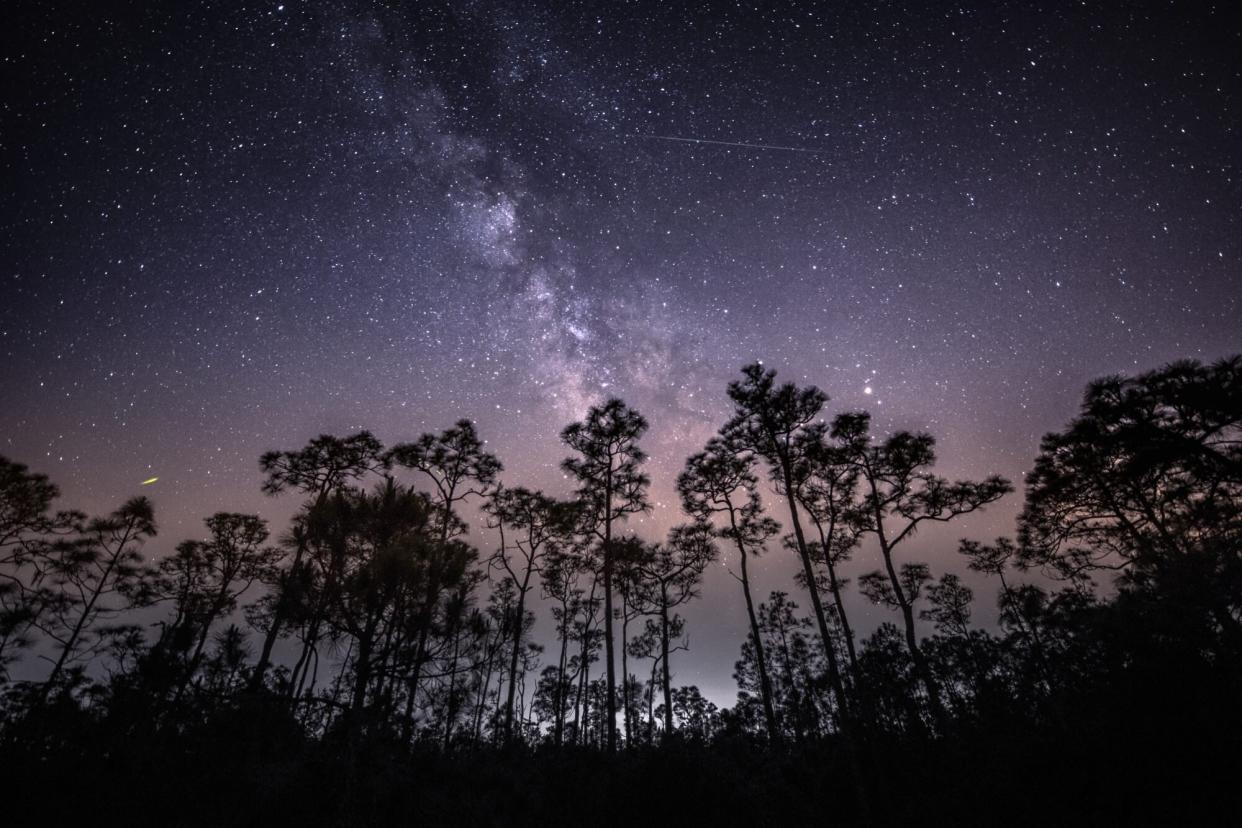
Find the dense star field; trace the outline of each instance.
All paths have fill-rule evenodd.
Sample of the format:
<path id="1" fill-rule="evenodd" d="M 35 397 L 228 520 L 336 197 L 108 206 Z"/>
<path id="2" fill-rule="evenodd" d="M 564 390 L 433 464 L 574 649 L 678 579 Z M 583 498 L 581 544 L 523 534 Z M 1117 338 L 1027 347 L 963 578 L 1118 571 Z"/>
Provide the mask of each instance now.
<path id="1" fill-rule="evenodd" d="M 907 10 L 891 4 L 559 4 L 555 13 L 523 3 L 286 3 L 19 4 L 6 23 L 0 165 L 4 177 L 0 298 L 0 453 L 52 477 L 71 506 L 102 514 L 136 493 L 153 498 L 161 534 L 146 550 L 158 558 L 218 509 L 260 513 L 280 529 L 298 501 L 263 497 L 257 459 L 267 449 L 295 449 L 317 434 L 370 430 L 390 445 L 469 417 L 505 466 L 504 481 L 567 495 L 559 430 L 614 394 L 647 416 L 653 512 L 628 524 L 651 541 L 682 519 L 673 483 L 684 462 L 730 415 L 725 385 L 754 359 L 832 395 L 826 412 L 868 408 L 878 429 L 927 429 L 937 436 L 943 475 L 1023 479 L 1043 434 L 1072 417 L 1088 379 L 1193 357 L 1207 362 L 1242 349 L 1239 34 L 1228 5 L 1151 9 L 1015 2 Z M 723 705 L 735 694 L 731 669 L 747 627 L 725 557 L 685 613 L 692 645 L 675 672 Z M 955 539 L 1010 533 L 1019 493 L 916 542 L 935 573 L 962 570 Z M 776 544 L 754 571 L 759 593 L 793 587 L 794 558 Z M 863 633 L 891 614 L 849 594 Z M 496 543 L 475 518 L 471 540 L 486 552 Z M 847 575 L 876 567 L 864 545 Z"/>

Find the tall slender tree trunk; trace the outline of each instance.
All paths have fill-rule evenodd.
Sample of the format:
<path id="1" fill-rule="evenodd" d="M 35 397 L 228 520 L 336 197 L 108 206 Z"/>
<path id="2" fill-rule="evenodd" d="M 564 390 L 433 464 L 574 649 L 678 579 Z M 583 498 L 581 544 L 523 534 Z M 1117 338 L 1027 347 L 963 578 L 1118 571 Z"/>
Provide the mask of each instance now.
<path id="1" fill-rule="evenodd" d="M 594 577 L 587 601 L 583 606 L 583 633 L 580 656 L 578 687 L 575 699 L 575 740 L 585 745 L 584 733 L 586 729 L 589 706 L 589 658 L 590 640 L 595 609 L 594 604 L 598 580 Z"/>
<path id="2" fill-rule="evenodd" d="M 513 645 L 509 669 L 509 683 L 505 719 L 505 742 L 511 741 L 515 698 L 517 683 L 517 669 L 523 635 L 525 606 L 525 599 L 532 573 L 532 568 L 528 566 L 520 589 L 514 624 Z"/>
<path id="3" fill-rule="evenodd" d="M 998 574 L 1004 596 L 1014 609 L 1014 619 L 1021 634 L 1028 639 L 1036 664 L 1040 679 L 1050 697 L 1054 691 L 1055 684 L 1052 672 L 1047 661 L 1047 651 L 1037 625 L 1032 623 L 1021 610 L 1017 600 L 1016 592 L 1011 588 L 1002 570 Z"/>
<path id="4" fill-rule="evenodd" d="M 422 676 L 422 669 L 424 665 L 426 649 L 426 642 L 428 635 L 428 625 L 422 625 L 416 645 L 411 671 L 407 679 L 407 705 L 406 712 L 407 724 L 411 726 L 416 709 L 416 699 Z"/>
<path id="5" fill-rule="evenodd" d="M 854 778 L 856 793 L 862 820 L 865 824 L 870 821 L 870 802 L 862 772 L 862 766 L 854 730 L 850 708 L 817 587 L 805 537 L 798 513 L 790 463 L 787 458 L 782 458 L 782 471 L 791 521 L 808 588 L 828 663 L 830 685 L 838 705 L 840 730 Z"/>
<path id="6" fill-rule="evenodd" d="M 873 483 L 869 483 L 873 496 L 875 528 L 887 574 L 900 610 L 904 626 L 904 635 L 915 670 L 928 696 L 928 703 L 934 720 L 941 733 L 945 732 L 948 719 L 943 703 L 940 689 L 918 643 L 912 604 L 902 587 L 893 561 L 892 552 L 884 528 L 878 494 Z"/>
<path id="7" fill-rule="evenodd" d="M 626 592 L 622 590 L 622 645 L 621 650 L 622 672 L 622 697 L 625 743 L 627 747 L 632 746 L 632 732 L 629 690 L 628 653 L 628 625 L 629 619 Z"/>
<path id="8" fill-rule="evenodd" d="M 586 734 L 589 727 L 590 706 L 589 679 L 589 662 L 585 654 L 587 647 L 584 643 L 584 655 L 580 672 L 578 695 L 581 702 L 581 717 L 577 712 L 577 704 L 575 715 L 575 726 L 578 730 L 577 739 L 582 744 L 586 744 Z"/>
<path id="9" fill-rule="evenodd" d="M 303 642 L 302 650 L 291 672 L 289 685 L 286 691 L 286 697 L 290 700 L 294 700 L 300 697 L 305 684 L 312 652 L 315 648 L 318 635 L 317 622 L 312 622 L 312 626 L 308 630 Z"/>
<path id="10" fill-rule="evenodd" d="M 422 679 L 422 670 L 427 660 L 427 644 L 430 631 L 439 597 L 440 585 L 440 567 L 434 566 L 438 561 L 433 557 L 431 575 L 428 581 L 425 598 L 418 615 L 419 631 L 413 661 L 413 667 L 407 682 L 408 687 L 406 717 L 403 732 L 412 735 L 418 689 Z M 443 554 L 449 536 L 454 490 L 450 489 L 442 505 L 439 549 L 432 554 Z"/>
<path id="11" fill-rule="evenodd" d="M 605 507 L 607 511 L 604 526 L 604 578 L 605 612 L 606 687 L 605 712 L 606 746 L 609 753 L 616 752 L 615 724 L 616 714 L 615 708 L 616 692 L 613 631 L 612 584 L 613 551 L 612 546 L 612 481 L 610 471 L 605 490 Z"/>
<path id="12" fill-rule="evenodd" d="M 783 675 L 787 694 L 792 695 L 796 703 L 793 707 L 792 717 L 787 716 L 785 720 L 791 722 L 794 732 L 795 742 L 800 744 L 805 741 L 805 733 L 804 722 L 800 704 L 801 695 L 797 688 L 797 682 L 789 646 L 787 631 L 782 621 L 779 628 L 780 638 L 780 645 L 779 650 L 781 671 Z"/>
<path id="13" fill-rule="evenodd" d="M 794 531 L 796 546 L 801 560 L 814 613 L 827 659 L 830 685 L 839 708 L 843 731 L 848 728 L 844 721 L 850 718 L 850 706 L 843 684 L 838 661 L 819 592 L 812 562 L 797 508 L 791 471 L 785 462 L 783 469 L 786 497 L 789 508 L 791 524 Z"/>
<path id="14" fill-rule="evenodd" d="M 830 552 L 829 541 L 835 531 L 835 519 L 826 533 L 820 521 L 813 519 L 820 539 L 820 543 L 824 553 L 825 563 L 829 577 L 829 585 L 837 615 L 841 628 L 852 673 L 857 676 L 858 665 L 853 633 L 847 617 L 841 592 L 840 584 Z"/>
<path id="15" fill-rule="evenodd" d="M 440 574 L 437 566 L 428 582 L 425 598 L 417 616 L 419 631 L 414 654 L 412 669 L 407 680 L 407 710 L 405 730 L 412 733 L 413 717 L 416 711 L 416 698 L 422 678 L 422 671 L 427 660 L 427 644 L 438 601 L 440 588 Z M 442 538 L 447 539 L 447 517 L 446 524 L 442 531 Z"/>
<path id="16" fill-rule="evenodd" d="M 490 688 L 491 678 L 493 671 L 495 649 L 489 640 L 486 644 L 486 670 L 479 695 L 477 696 L 473 730 L 473 740 L 476 745 L 479 741 L 481 736 L 482 717 L 486 702 L 487 695 Z M 497 646 L 499 646 L 501 631 L 497 630 Z"/>
<path id="17" fill-rule="evenodd" d="M 659 666 L 659 659 L 653 659 L 651 673 L 647 695 L 647 742 L 650 746 L 654 741 L 654 735 L 655 717 L 654 713 L 655 691 Z"/>
<path id="18" fill-rule="evenodd" d="M 378 625 L 379 617 L 378 613 L 371 613 L 361 634 L 358 638 L 358 652 L 354 662 L 354 680 L 351 701 L 351 713 L 356 718 L 361 713 L 365 706 L 366 692 L 371 676 L 372 659 L 375 631 Z"/>
<path id="19" fill-rule="evenodd" d="M 302 653 L 290 681 L 289 700 L 295 700 L 301 697 L 312 655 L 314 659 L 317 673 L 318 659 L 318 645 L 322 629 L 336 595 L 343 564 L 338 555 L 334 552 L 323 575 L 323 583 L 312 613 L 307 635 L 304 640 Z M 299 666 L 303 672 L 297 683 L 293 679 L 298 671 Z M 313 690 L 313 680 L 310 688 Z"/>
<path id="20" fill-rule="evenodd" d="M 566 698 L 565 675 L 567 667 L 568 641 L 568 606 L 562 605 L 562 626 L 560 638 L 560 653 L 558 663 L 557 683 L 555 696 L 556 710 L 556 717 L 554 723 L 554 743 L 558 748 L 562 746 L 566 711 Z"/>
<path id="21" fill-rule="evenodd" d="M 457 716 L 456 688 L 457 668 L 459 656 L 460 640 L 460 627 L 455 624 L 453 630 L 453 647 L 449 671 L 449 684 L 446 708 L 445 725 L 443 739 L 443 748 L 447 752 L 451 745 L 453 727 Z"/>
<path id="22" fill-rule="evenodd" d="M 394 709 L 393 689 L 395 668 L 394 660 L 401 642 L 399 628 L 404 612 L 403 592 L 398 591 L 394 599 L 390 620 L 386 627 L 376 667 L 377 681 L 375 696 L 384 720 L 391 719 Z"/>
<path id="23" fill-rule="evenodd" d="M 661 589 L 661 648 L 663 667 L 663 691 L 665 706 L 665 740 L 671 739 L 674 733 L 671 688 L 671 674 L 669 660 L 669 628 L 667 588 L 662 584 Z"/>
<path id="24" fill-rule="evenodd" d="M 741 580 L 752 638 L 754 643 L 757 668 L 759 675 L 762 700 L 769 739 L 778 744 L 784 740 L 776 716 L 772 696 L 772 689 L 762 637 L 752 597 L 748 572 L 747 551 L 739 540 L 738 545 L 741 561 Z"/>
<path id="25" fill-rule="evenodd" d="M 284 616 L 288 611 L 286 593 L 290 577 L 297 571 L 306 552 L 307 542 L 305 537 L 299 534 L 293 563 L 288 571 L 282 576 L 270 626 L 267 632 L 258 662 L 251 676 L 248 690 L 257 691 L 262 685 L 271 660 L 272 653 L 284 621 Z M 322 485 L 316 494 L 312 511 L 319 509 L 326 499 L 330 490 Z M 291 675 L 290 680 L 292 686 L 293 680 Z"/>
<path id="26" fill-rule="evenodd" d="M 331 683 L 331 708 L 335 709 L 339 706 L 339 702 L 344 682 L 344 672 L 339 670 L 336 676 Z M 343 662 L 344 663 L 349 663 L 352 657 L 355 646 L 355 641 L 351 636 Z"/>
<path id="27" fill-rule="evenodd" d="M 271 622 L 267 631 L 258 661 L 251 675 L 248 689 L 253 692 L 261 687 L 270 664 L 273 649 L 281 630 L 287 608 L 287 591 L 291 576 L 299 569 L 306 547 L 305 539 L 299 536 L 294 558 L 290 569 L 281 576 Z"/>

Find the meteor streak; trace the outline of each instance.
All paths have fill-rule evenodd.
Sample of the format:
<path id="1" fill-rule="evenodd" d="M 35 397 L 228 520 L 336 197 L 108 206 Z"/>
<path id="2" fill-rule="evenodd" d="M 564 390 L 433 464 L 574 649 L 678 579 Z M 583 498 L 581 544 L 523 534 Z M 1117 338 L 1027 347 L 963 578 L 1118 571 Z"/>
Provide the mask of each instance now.
<path id="1" fill-rule="evenodd" d="M 143 481 L 140 485 L 145 486 L 150 485 L 158 481 L 159 477 L 152 477 L 148 479 Z"/>
<path id="2" fill-rule="evenodd" d="M 741 147 L 753 149 L 797 152 L 811 154 L 818 154 L 825 151 L 810 148 L 727 141 L 674 136 L 648 135 L 627 135 L 622 137 L 658 140 L 673 142 Z"/>

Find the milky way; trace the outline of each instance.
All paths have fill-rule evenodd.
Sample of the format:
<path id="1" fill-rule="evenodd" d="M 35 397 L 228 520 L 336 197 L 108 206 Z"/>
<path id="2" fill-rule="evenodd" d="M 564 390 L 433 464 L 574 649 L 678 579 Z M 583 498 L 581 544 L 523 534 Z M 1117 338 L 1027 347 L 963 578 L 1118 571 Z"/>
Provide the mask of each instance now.
<path id="1" fill-rule="evenodd" d="M 1068 420 L 1089 378 L 1242 350 L 1239 103 L 1242 40 L 1225 4 L 1152 16 L 1135 8 L 1002 2 L 909 12 L 888 4 L 755 4 L 759 10 L 678 4 L 556 4 L 556 13 L 524 3 L 285 4 L 138 4 L 114 14 L 87 4 L 28 4 L 12 16 L 5 46 L 3 273 L 0 297 L 0 452 L 51 475 L 72 505 L 101 511 L 140 491 L 155 499 L 162 532 L 149 551 L 160 555 L 217 509 L 258 511 L 279 525 L 295 504 L 261 497 L 256 459 L 267 448 L 295 448 L 315 434 L 368 428 L 391 444 L 470 416 L 506 465 L 506 481 L 565 493 L 558 430 L 608 395 L 620 395 L 648 416 L 654 512 L 631 526 L 653 540 L 680 519 L 671 485 L 682 463 L 729 415 L 724 384 L 754 358 L 831 394 L 828 412 L 866 406 L 882 428 L 927 428 L 938 436 L 944 474 L 1022 478 L 1042 433 Z M 744 624 L 736 588 L 721 565 L 688 615 L 692 649 L 677 672 L 727 702 Z M 936 570 L 955 569 L 954 537 L 1008 532 L 1018 496 L 919 542 Z M 795 590 L 788 553 L 773 548 L 759 573 L 759 590 Z M 851 575 L 873 567 L 874 551 L 864 547 Z M 866 630 L 885 616 L 856 604 Z"/>

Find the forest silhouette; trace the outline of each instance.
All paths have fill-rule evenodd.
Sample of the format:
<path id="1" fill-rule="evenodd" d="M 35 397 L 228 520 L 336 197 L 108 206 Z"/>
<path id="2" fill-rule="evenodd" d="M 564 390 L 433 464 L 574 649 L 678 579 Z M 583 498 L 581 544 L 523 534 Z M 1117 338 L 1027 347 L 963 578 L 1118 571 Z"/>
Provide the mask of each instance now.
<path id="1" fill-rule="evenodd" d="M 143 550 L 158 528 L 152 502 L 140 496 L 97 518 L 60 507 L 57 485 L 35 470 L 0 457 L 0 757 L 9 825 L 102 822 L 186 825 L 910 824 L 1225 823 L 1242 802 L 1236 785 L 1242 715 L 1242 356 L 1209 364 L 1185 360 L 1134 377 L 1108 377 L 1089 384 L 1077 416 L 1043 439 L 1022 491 L 998 475 L 954 482 L 935 474 L 935 437 L 925 433 L 875 434 L 865 411 L 825 416 L 826 394 L 752 363 L 726 389 L 734 414 L 686 463 L 676 483 L 685 520 L 654 544 L 627 530 L 627 518 L 650 510 L 643 438 L 648 421 L 619 398 L 608 400 L 562 430 L 563 470 L 576 489 L 564 500 L 510 482 L 470 421 L 387 448 L 369 432 L 319 438 L 260 457 L 264 494 L 302 503 L 287 527 L 274 528 L 254 514 L 209 515 L 203 535 L 149 560 Z M 689 638 L 683 608 L 700 597 L 705 568 L 723 560 L 741 594 L 747 631 L 734 668 L 737 702 L 724 710 L 675 677 Z M 1004 496 L 1024 498 L 1013 537 L 961 540 L 960 566 L 990 577 L 1000 621 L 992 628 L 972 623 L 976 596 L 957 573 L 934 574 L 915 552 L 919 529 L 984 509 Z M 765 596 L 753 589 L 755 558 L 792 555 L 796 579 Z M 844 598 L 854 589 L 890 618 L 860 637 Z M 494 549 L 477 548 L 461 511 L 477 507 Z M 536 610 L 550 613 L 555 640 L 535 642 Z"/>

